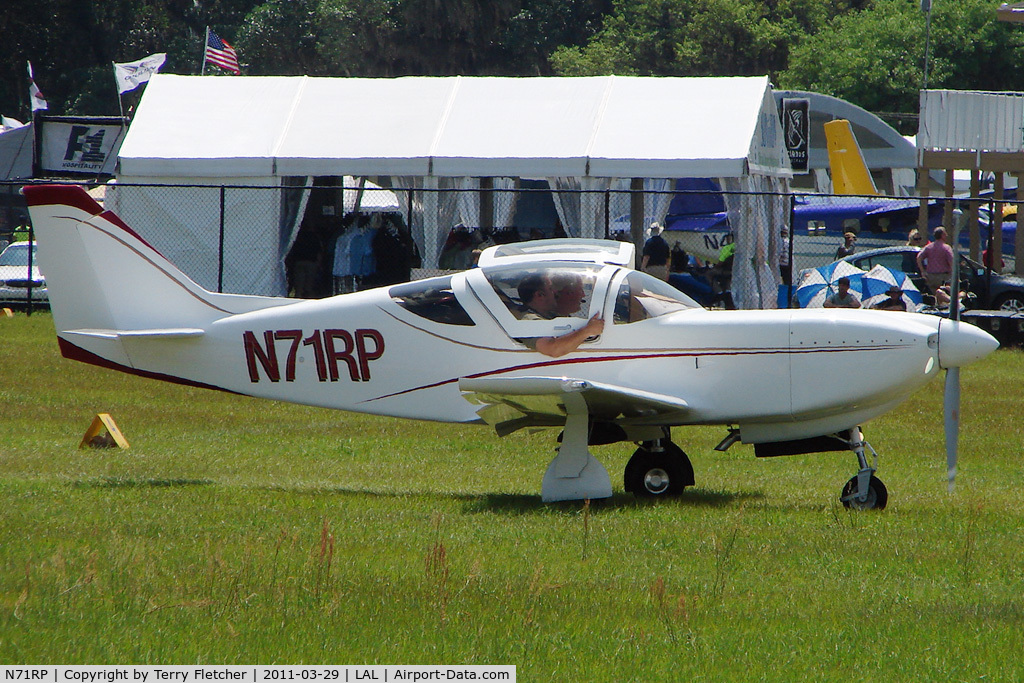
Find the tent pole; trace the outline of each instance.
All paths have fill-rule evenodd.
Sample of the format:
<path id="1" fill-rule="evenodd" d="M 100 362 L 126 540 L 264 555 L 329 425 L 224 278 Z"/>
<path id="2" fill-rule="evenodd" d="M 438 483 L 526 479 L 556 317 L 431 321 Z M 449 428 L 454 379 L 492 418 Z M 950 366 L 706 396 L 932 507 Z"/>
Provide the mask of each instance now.
<path id="1" fill-rule="evenodd" d="M 221 185 L 220 190 L 219 225 L 218 274 L 218 292 L 223 294 L 224 256 L 225 228 L 225 208 L 226 188 Z"/>
<path id="2" fill-rule="evenodd" d="M 635 254 L 636 262 L 633 267 L 639 269 L 645 242 L 644 237 L 644 192 L 644 178 L 630 178 L 630 236 L 636 250 Z"/>
<path id="3" fill-rule="evenodd" d="M 201 68 L 201 75 L 205 75 L 206 55 L 206 49 L 209 42 L 209 28 L 207 25 L 203 45 L 203 58 Z"/>

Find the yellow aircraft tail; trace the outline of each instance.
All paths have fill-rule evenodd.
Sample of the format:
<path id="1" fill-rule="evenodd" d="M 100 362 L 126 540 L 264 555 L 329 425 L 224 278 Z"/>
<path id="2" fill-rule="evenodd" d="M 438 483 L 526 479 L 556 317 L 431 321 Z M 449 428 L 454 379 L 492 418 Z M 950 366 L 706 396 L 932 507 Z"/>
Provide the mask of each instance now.
<path id="1" fill-rule="evenodd" d="M 824 124 L 830 166 L 834 193 L 840 195 L 879 195 L 878 191 L 874 184 L 860 148 L 854 135 L 849 120 L 837 119 Z"/>

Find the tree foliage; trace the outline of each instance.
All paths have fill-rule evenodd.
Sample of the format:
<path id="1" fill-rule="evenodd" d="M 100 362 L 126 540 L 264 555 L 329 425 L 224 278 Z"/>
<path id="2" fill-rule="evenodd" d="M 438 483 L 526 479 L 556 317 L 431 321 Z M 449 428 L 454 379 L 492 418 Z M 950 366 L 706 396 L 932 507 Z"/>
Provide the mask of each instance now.
<path id="1" fill-rule="evenodd" d="M 988 0 L 936 0 L 933 6 L 930 31 L 926 31 L 926 19 L 915 0 L 878 0 L 862 11 L 836 17 L 826 29 L 793 49 L 788 67 L 778 79 L 783 87 L 822 92 L 853 102 L 873 112 L 914 112 L 918 109 L 919 91 L 924 84 L 925 45 L 927 32 L 929 45 L 928 88 L 938 89 L 1024 90 L 1024 33 L 1019 26 L 996 21 L 994 14 L 996 5 Z"/>
<path id="2" fill-rule="evenodd" d="M 7 0 L 0 5 L 0 32 L 6 60 L 0 64 L 0 113 L 25 119 L 29 116 L 26 61 L 33 61 L 37 82 L 49 101 L 51 114 L 112 115 L 120 111 L 110 63 L 131 61 L 159 51 L 168 53 L 164 73 L 199 74 L 207 25 L 237 48 L 245 75 L 292 75 L 385 77 L 407 75 L 684 75 L 707 76 L 769 74 L 778 85 L 833 94 L 873 111 L 915 111 L 923 75 L 925 22 L 916 0 L 493 0 L 83 0 Z M 995 21 L 995 0 L 936 0 L 930 34 L 929 86 L 1024 91 L 1024 27 Z M 138 102 L 139 90 L 123 96 L 126 109 Z"/>
<path id="3" fill-rule="evenodd" d="M 600 33 L 584 46 L 564 46 L 555 51 L 551 59 L 554 70 L 562 75 L 593 75 L 608 74 L 706 76 L 773 74 L 786 67 L 789 50 L 804 38 L 823 28 L 831 17 L 852 10 L 849 3 L 800 0 L 617 0 Z"/>
<path id="4" fill-rule="evenodd" d="M 0 5 L 0 29 L 7 59 L 0 67 L 0 113 L 28 117 L 27 59 L 34 63 L 36 80 L 50 103 L 49 113 L 106 115 L 119 113 L 111 63 L 132 61 L 158 51 L 168 55 L 164 73 L 199 74 L 207 25 L 236 47 L 246 75 L 391 76 L 406 75 L 551 75 L 548 56 L 559 45 L 583 43 L 597 31 L 611 0 L 290 0 L 8 0 Z M 124 97 L 129 106 L 138 95 Z"/>

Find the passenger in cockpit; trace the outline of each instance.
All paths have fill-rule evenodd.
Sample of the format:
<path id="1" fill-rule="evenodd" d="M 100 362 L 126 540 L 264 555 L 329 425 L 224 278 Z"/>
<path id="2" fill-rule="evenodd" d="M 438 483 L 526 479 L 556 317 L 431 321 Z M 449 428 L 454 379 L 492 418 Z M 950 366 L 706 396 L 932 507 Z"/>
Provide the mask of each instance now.
<path id="1" fill-rule="evenodd" d="M 527 310 L 522 317 L 523 320 L 548 320 L 560 317 L 569 317 L 580 311 L 586 301 L 582 280 L 576 273 L 556 273 L 553 278 L 543 274 L 532 274 L 524 278 L 518 286 L 518 293 Z M 561 336 L 553 337 L 530 338 L 523 340 L 527 346 L 551 357 L 559 357 L 574 351 L 588 338 L 599 335 L 603 332 L 604 322 L 599 312 L 581 328 Z"/>

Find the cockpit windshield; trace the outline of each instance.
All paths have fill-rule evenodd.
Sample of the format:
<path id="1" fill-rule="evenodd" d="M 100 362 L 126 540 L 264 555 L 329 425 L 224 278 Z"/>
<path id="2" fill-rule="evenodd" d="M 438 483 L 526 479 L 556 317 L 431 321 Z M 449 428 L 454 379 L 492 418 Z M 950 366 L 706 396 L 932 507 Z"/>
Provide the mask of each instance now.
<path id="1" fill-rule="evenodd" d="M 702 308 L 696 302 L 664 281 L 642 272 L 632 271 L 622 280 L 615 299 L 614 318 L 615 324 L 626 324 L 657 317 L 687 309 Z"/>
<path id="2" fill-rule="evenodd" d="M 500 300 L 518 320 L 544 320 L 567 317 L 588 318 L 596 282 L 602 269 L 602 265 L 586 264 L 560 264 L 545 266 L 521 266 L 485 269 L 485 276 Z"/>
<path id="3" fill-rule="evenodd" d="M 452 288 L 451 275 L 406 283 L 392 287 L 389 291 L 392 300 L 402 307 L 417 315 L 432 321 L 447 324 L 466 326 L 473 326 L 474 322 L 456 297 Z"/>

